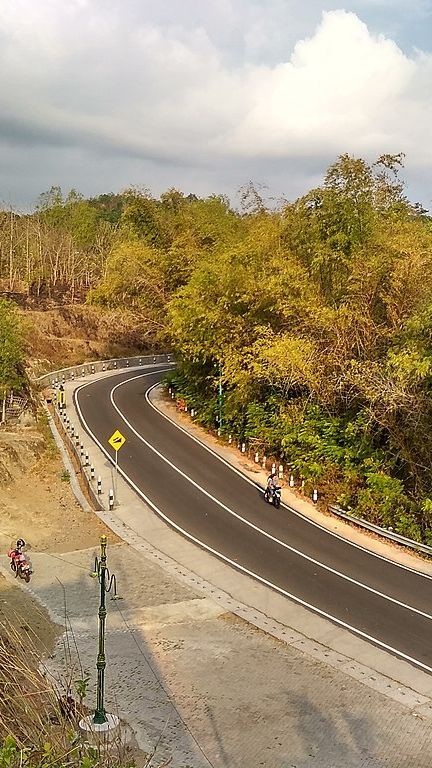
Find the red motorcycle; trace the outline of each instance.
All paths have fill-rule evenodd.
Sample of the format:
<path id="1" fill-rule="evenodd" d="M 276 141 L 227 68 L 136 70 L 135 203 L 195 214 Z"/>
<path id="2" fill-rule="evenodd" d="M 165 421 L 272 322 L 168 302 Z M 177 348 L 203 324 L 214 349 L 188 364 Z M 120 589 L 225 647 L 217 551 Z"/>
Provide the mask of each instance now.
<path id="1" fill-rule="evenodd" d="M 28 583 L 33 572 L 30 560 L 26 556 L 22 551 L 26 545 L 24 539 L 18 539 L 15 546 L 7 552 L 8 557 L 11 559 L 10 566 L 16 577 L 22 578 Z"/>

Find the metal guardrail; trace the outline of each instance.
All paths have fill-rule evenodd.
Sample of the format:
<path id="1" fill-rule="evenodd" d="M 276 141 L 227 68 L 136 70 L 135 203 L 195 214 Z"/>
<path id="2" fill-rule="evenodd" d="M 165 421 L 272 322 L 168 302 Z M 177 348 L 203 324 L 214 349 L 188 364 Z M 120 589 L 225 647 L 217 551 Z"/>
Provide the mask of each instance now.
<path id="1" fill-rule="evenodd" d="M 158 355 L 146 355 L 100 360 L 69 367 L 50 372 L 36 378 L 35 381 L 43 388 L 47 386 L 54 386 L 69 380 L 75 380 L 93 373 L 154 364 L 170 362 L 174 362 L 174 355 L 170 354 L 162 354 Z"/>
<path id="2" fill-rule="evenodd" d="M 429 546 L 403 536 L 392 531 L 381 527 L 350 514 L 336 505 L 329 505 L 329 510 L 339 517 L 386 538 L 399 544 L 421 552 L 430 556 L 432 556 L 432 547 Z"/>

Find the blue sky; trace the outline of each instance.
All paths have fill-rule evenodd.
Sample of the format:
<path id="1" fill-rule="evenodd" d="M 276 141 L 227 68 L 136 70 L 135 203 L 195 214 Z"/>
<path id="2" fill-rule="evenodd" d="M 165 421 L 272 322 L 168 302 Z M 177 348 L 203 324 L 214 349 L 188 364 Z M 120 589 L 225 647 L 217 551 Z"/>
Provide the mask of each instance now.
<path id="1" fill-rule="evenodd" d="M 150 188 L 156 195 L 171 186 L 201 194 L 223 192 L 234 198 L 236 190 L 249 179 L 268 185 L 271 194 L 292 199 L 319 182 L 326 167 L 343 151 L 373 159 L 385 152 L 406 152 L 406 179 L 410 196 L 432 207 L 429 179 L 432 168 L 431 128 L 432 116 L 432 0 L 372 0 L 337 2 L 291 0 L 149 0 L 2 0 L 0 7 L 0 197 L 4 204 L 25 208 L 44 190 L 55 184 L 79 188 L 86 196 L 135 184 Z"/>

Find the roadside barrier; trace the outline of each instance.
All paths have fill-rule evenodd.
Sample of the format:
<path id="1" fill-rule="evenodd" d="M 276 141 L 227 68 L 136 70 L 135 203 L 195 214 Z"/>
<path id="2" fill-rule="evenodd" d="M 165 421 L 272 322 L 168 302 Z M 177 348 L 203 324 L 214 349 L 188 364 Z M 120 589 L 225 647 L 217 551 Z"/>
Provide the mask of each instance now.
<path id="1" fill-rule="evenodd" d="M 69 367 L 61 369 L 42 375 L 35 380 L 41 388 L 49 386 L 56 386 L 68 380 L 71 380 L 100 372 L 124 368 L 146 366 L 146 365 L 170 363 L 175 362 L 174 354 L 167 354 L 140 356 L 136 356 L 89 362 L 83 365 Z"/>
<path id="2" fill-rule="evenodd" d="M 93 507 L 98 511 L 103 511 L 103 507 L 98 497 L 99 491 L 96 493 L 91 480 L 91 470 L 89 477 L 82 462 L 82 456 L 78 434 L 75 441 L 73 438 L 74 428 L 72 424 L 69 433 L 66 425 L 60 417 L 55 407 L 51 414 L 58 429 L 63 438 L 64 442 L 69 450 L 75 458 L 79 474 L 83 482 L 91 500 Z M 87 460 L 88 462 L 88 453 Z"/>
<path id="3" fill-rule="evenodd" d="M 410 539 L 385 528 L 376 525 L 356 516 L 352 515 L 336 505 L 329 505 L 329 510 L 334 514 L 343 519 L 359 526 L 406 547 L 417 550 L 432 557 L 432 547 L 417 541 Z"/>

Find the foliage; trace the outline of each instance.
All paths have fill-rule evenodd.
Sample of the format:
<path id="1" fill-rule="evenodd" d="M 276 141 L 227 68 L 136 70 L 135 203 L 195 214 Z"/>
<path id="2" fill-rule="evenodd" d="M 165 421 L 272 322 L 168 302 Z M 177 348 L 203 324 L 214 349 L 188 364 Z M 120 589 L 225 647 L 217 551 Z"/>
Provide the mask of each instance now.
<path id="1" fill-rule="evenodd" d="M 427 541 L 432 535 L 432 396 L 432 221 L 423 208 L 407 201 L 399 174 L 404 160 L 401 155 L 382 155 L 374 164 L 344 154 L 330 166 L 321 185 L 296 200 L 268 208 L 261 188 L 249 182 L 239 192 L 240 211 L 234 211 L 225 196 L 199 198 L 171 188 L 155 199 L 146 188 L 132 188 L 86 200 L 75 189 L 64 195 L 57 186 L 41 196 L 34 215 L 0 214 L 0 278 L 12 292 L 22 286 L 31 295 L 82 297 L 115 313 L 119 323 L 126 313 L 134 313 L 137 334 L 152 346 L 173 344 L 180 362 L 174 377 L 177 390 L 196 409 L 203 424 L 229 432 L 286 460 L 307 481 L 319 482 L 324 496 L 350 507 L 366 517 Z"/>
<path id="2" fill-rule="evenodd" d="M 22 325 L 15 305 L 11 302 L 4 299 L 0 299 L 0 392 L 8 391 L 12 389 L 22 389 L 26 381 L 24 366 L 25 353 L 24 352 L 24 341 Z"/>
<path id="3" fill-rule="evenodd" d="M 398 173 L 403 156 L 382 156 L 374 165 L 345 155 L 329 168 L 322 186 L 273 213 L 266 210 L 259 195 L 247 187 L 242 192 L 245 208 L 242 237 L 210 258 L 201 258 L 185 285 L 178 289 L 168 305 L 171 331 L 180 359 L 176 383 L 206 423 L 214 427 L 218 414 L 217 382 L 224 383 L 223 428 L 289 462 L 303 479 L 319 483 L 326 496 L 356 510 L 361 515 L 418 539 L 430 539 L 430 518 L 432 431 L 432 231 L 430 219 L 405 198 Z"/>

